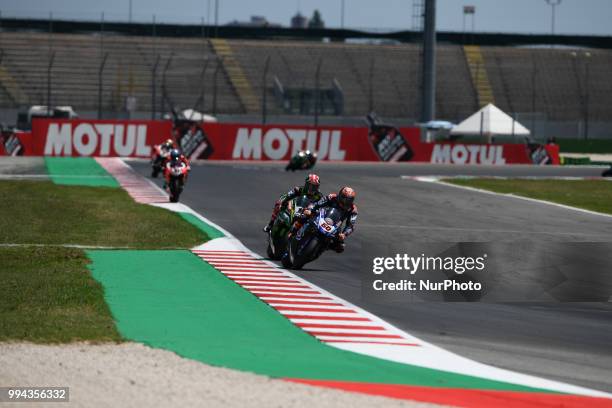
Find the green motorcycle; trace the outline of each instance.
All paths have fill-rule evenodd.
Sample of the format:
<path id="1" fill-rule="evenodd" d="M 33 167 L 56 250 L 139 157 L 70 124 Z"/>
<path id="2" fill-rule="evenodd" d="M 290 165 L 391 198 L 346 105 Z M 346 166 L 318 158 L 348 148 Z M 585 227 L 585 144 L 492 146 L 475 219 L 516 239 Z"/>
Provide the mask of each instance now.
<path id="1" fill-rule="evenodd" d="M 304 151 L 299 152 L 291 158 L 285 169 L 287 171 L 305 170 L 312 169 L 315 165 L 317 161 L 317 154 L 308 150 Z"/>
<path id="2" fill-rule="evenodd" d="M 268 241 L 267 254 L 270 259 L 276 260 L 280 260 L 286 251 L 287 245 L 287 236 L 295 219 L 295 215 L 310 204 L 311 200 L 305 195 L 295 198 L 287 203 L 286 207 L 281 210 L 277 216 L 268 234 Z"/>

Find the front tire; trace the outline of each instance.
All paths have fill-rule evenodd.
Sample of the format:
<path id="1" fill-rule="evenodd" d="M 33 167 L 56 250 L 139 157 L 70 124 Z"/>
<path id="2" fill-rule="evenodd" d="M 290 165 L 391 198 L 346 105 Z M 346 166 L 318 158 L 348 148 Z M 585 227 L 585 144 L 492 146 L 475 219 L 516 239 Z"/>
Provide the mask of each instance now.
<path id="1" fill-rule="evenodd" d="M 292 268 L 292 265 L 288 253 L 285 253 L 285 254 L 282 258 L 281 262 L 284 268 Z"/>
<path id="2" fill-rule="evenodd" d="M 174 178 L 172 179 L 171 179 L 169 188 L 170 190 L 170 202 L 175 203 L 179 201 L 179 198 L 180 192 L 178 179 Z"/>
<path id="3" fill-rule="evenodd" d="M 294 269 L 302 269 L 303 265 L 316 259 L 316 256 L 309 256 L 318 252 L 318 247 L 320 243 L 318 237 L 313 237 L 310 241 L 302 251 L 302 255 L 294 255 L 293 264 Z"/>
<path id="4" fill-rule="evenodd" d="M 270 244 L 268 244 L 267 249 L 267 254 L 268 258 L 274 260 L 278 259 L 276 255 L 274 253 Z"/>

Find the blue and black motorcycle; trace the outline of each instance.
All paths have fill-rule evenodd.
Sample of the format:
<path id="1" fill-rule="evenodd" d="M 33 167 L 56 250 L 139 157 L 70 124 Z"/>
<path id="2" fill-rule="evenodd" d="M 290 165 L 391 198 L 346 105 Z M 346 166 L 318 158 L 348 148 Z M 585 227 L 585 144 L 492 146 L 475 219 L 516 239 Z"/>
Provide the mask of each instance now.
<path id="1" fill-rule="evenodd" d="M 290 238 L 287 246 L 287 250 L 282 259 L 283 266 L 287 268 L 300 269 L 307 263 L 316 260 L 333 242 L 336 238 L 340 230 L 342 223 L 342 214 L 340 210 L 336 208 L 321 208 L 302 226 L 295 235 Z"/>

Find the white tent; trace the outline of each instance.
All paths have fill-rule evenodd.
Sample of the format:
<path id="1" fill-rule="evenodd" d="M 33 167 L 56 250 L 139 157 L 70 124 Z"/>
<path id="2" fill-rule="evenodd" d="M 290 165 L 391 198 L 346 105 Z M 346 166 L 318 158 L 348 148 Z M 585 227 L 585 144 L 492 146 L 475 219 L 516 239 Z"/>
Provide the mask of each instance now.
<path id="1" fill-rule="evenodd" d="M 184 117 L 184 118 L 198 122 L 217 122 L 217 119 L 213 116 L 199 112 L 195 110 L 191 109 L 186 109 L 181 112 Z"/>
<path id="2" fill-rule="evenodd" d="M 510 116 L 492 104 L 489 103 L 478 111 L 453 128 L 450 134 L 468 134 L 472 135 L 481 134 L 490 137 L 496 135 L 528 136 L 530 131 Z"/>

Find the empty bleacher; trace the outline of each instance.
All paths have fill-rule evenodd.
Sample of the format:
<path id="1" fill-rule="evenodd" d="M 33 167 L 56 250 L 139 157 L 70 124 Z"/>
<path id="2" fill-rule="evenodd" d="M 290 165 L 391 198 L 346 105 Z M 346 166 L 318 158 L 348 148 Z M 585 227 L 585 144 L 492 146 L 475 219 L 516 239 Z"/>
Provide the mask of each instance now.
<path id="1" fill-rule="evenodd" d="M 113 112 L 124 110 L 126 96 L 135 96 L 137 111 L 151 111 L 154 104 L 159 112 L 164 102 L 167 110 L 170 102 L 180 107 L 193 107 L 203 92 L 205 105 L 198 107 L 212 113 L 216 105 L 217 112 L 232 113 L 243 113 L 244 109 L 232 89 L 221 64 L 216 76 L 217 96 L 215 104 L 213 98 L 214 80 L 218 62 L 208 40 L 118 36 L 114 35 L 92 35 L 25 33 L 3 33 L 0 37 L 0 48 L 3 52 L 2 65 L 19 87 L 25 96 L 22 101 L 0 100 L 5 108 L 16 105 L 47 104 L 47 72 L 50 59 L 54 55 L 51 73 L 51 104 L 56 105 L 72 105 L 77 110 L 98 110 L 98 72 L 104 55 L 108 54 L 102 77 L 102 92 L 103 110 Z M 155 103 L 152 99 L 153 68 L 157 59 Z M 0 76 L 0 85 L 7 91 L 4 80 Z M 166 103 L 163 99 L 164 94 L 162 87 L 166 90 Z M 166 76 L 164 88 L 164 71 Z"/>
<path id="2" fill-rule="evenodd" d="M 168 111 L 171 104 L 182 108 L 193 107 L 208 113 L 259 115 L 263 97 L 266 92 L 268 114 L 287 114 L 274 95 L 274 77 L 285 87 L 314 89 L 316 65 L 321 61 L 319 88 L 329 89 L 335 79 L 342 90 L 344 105 L 342 115 L 346 117 L 363 117 L 371 108 L 383 117 L 415 119 L 420 115 L 421 71 L 420 46 L 415 44 L 381 45 L 285 40 L 247 40 L 231 39 L 218 41 L 202 38 L 139 37 L 114 34 L 52 34 L 37 32 L 0 32 L 0 108 L 18 108 L 47 103 L 47 73 L 50 57 L 54 55 L 51 73 L 51 104 L 56 105 L 72 105 L 77 112 L 98 110 L 98 72 L 104 55 L 108 55 L 102 78 L 102 109 L 109 118 L 125 111 L 127 96 L 136 97 L 136 112 Z M 486 93 L 503 110 L 512 113 L 536 112 L 549 120 L 580 121 L 587 115 L 591 121 L 612 121 L 612 52 L 607 50 L 546 48 L 479 47 L 478 69 L 486 70 L 486 76 L 474 71 L 473 63 L 460 45 L 439 44 L 437 50 L 436 118 L 459 121 L 475 111 Z M 153 68 L 157 60 L 155 101 L 152 94 Z M 270 66 L 265 87 L 263 81 L 264 64 L 269 57 Z M 486 88 L 481 82 L 486 77 Z"/>
<path id="3" fill-rule="evenodd" d="M 498 107 L 508 112 L 541 112 L 550 120 L 583 120 L 588 104 L 588 113 L 590 120 L 610 121 L 612 117 L 612 52 L 604 50 L 577 50 L 562 48 L 534 48 L 482 47 L 486 67 Z"/>

